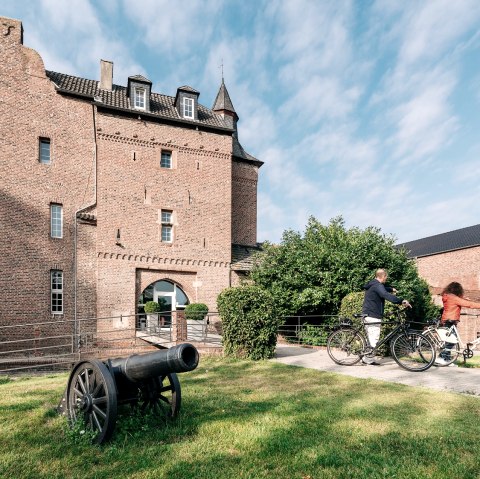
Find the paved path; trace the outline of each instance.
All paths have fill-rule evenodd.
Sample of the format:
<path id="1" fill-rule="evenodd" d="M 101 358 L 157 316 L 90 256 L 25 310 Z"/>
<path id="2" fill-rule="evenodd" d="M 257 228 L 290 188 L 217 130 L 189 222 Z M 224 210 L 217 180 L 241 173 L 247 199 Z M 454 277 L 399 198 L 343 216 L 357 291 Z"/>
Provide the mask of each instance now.
<path id="1" fill-rule="evenodd" d="M 326 349 L 313 349 L 296 346 L 278 345 L 276 351 L 275 361 L 286 364 L 316 369 L 324 371 L 342 374 L 365 379 L 369 378 L 408 385 L 475 395 L 480 398 L 480 368 L 437 367 L 433 366 L 425 372 L 410 372 L 400 367 L 390 358 L 381 358 L 378 366 L 358 364 L 353 366 L 341 366 L 334 363 L 329 357 Z"/>

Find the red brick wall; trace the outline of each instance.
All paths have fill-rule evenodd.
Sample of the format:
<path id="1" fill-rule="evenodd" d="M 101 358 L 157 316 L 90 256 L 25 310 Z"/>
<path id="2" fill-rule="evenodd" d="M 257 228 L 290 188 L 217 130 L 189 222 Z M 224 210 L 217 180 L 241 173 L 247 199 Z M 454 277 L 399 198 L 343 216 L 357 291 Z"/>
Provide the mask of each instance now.
<path id="1" fill-rule="evenodd" d="M 417 267 L 420 276 L 426 280 L 430 287 L 435 303 L 441 306 L 442 304 L 440 294 L 443 289 L 451 282 L 455 281 L 461 283 L 465 290 L 465 296 L 477 302 L 480 302 L 480 247 L 473 247 L 460 250 L 454 251 L 423 257 L 417 259 Z M 461 316 L 461 321 L 459 326 L 460 334 L 464 340 L 469 340 L 476 339 L 478 332 L 480 335 L 480 319 L 476 314 L 480 314 L 480 310 L 475 310 L 464 308 L 461 312 L 471 313 L 471 316 Z"/>
<path id="2" fill-rule="evenodd" d="M 58 322 L 64 319 L 72 320 L 74 307 L 73 260 L 74 217 L 75 211 L 93 200 L 93 185 L 91 181 L 93 160 L 93 126 L 92 105 L 57 95 L 53 83 L 46 77 L 42 60 L 36 52 L 20 44 L 20 22 L 2 18 L 2 22 L 11 25 L 10 35 L 0 35 L 0 76 L 2 91 L 0 103 L 0 146 L 2 154 L 0 165 L 1 190 L 0 211 L 1 240 L 0 245 L 0 325 L 53 321 L 48 333 L 71 332 L 74 325 Z M 61 269 L 64 273 L 65 316 L 52 316 L 50 312 L 50 269 Z M 62 203 L 63 207 L 63 239 L 50 239 L 50 202 Z M 39 163 L 38 137 L 48 137 L 51 141 L 51 163 L 47 165 Z M 9 329 L 8 338 L 31 337 L 34 329 Z M 2 337 L 7 337 L 6 330 L 1 330 Z"/>
<path id="3" fill-rule="evenodd" d="M 49 331 L 73 332 L 75 276 L 76 268 L 77 318 L 108 317 L 119 314 L 134 314 L 141 289 L 156 280 L 169 279 L 180 285 L 191 301 L 204 302 L 215 312 L 217 294 L 230 284 L 231 239 L 246 244 L 256 244 L 256 192 L 257 168 L 232 161 L 232 137 L 228 134 L 209 132 L 119 116 L 95 107 L 90 102 L 60 95 L 46 76 L 42 59 L 38 54 L 20 43 L 20 21 L 1 18 L 13 27 L 8 35 L 0 35 L 2 96 L 0 102 L 1 190 L 0 215 L 2 239 L 0 243 L 0 325 L 66 319 L 70 324 L 60 323 Z M 61 269 L 64 273 L 64 316 L 52 316 L 50 312 L 50 269 Z M 50 239 L 50 202 L 63 204 L 64 238 Z M 163 208 L 174 211 L 174 240 L 172 244 L 162 243 L 159 213 Z M 38 159 L 38 137 L 51 138 L 52 164 L 42 165 Z M 95 203 L 87 212 L 96 216 L 96 224 L 79 220 L 75 226 L 75 212 Z M 160 156 L 163 148 L 173 152 L 174 169 L 160 169 Z M 26 332 L 9 332 L 8 336 L 24 337 Z M 0 330 L 0 341 L 8 339 L 6 331 Z M 121 234 L 120 244 L 116 244 L 117 229 Z"/>
<path id="4" fill-rule="evenodd" d="M 245 245 L 256 245 L 257 195 L 258 171 L 258 167 L 250 164 L 234 161 L 233 166 L 233 173 L 232 206 L 233 210 L 232 223 L 232 239 L 233 243 Z"/>

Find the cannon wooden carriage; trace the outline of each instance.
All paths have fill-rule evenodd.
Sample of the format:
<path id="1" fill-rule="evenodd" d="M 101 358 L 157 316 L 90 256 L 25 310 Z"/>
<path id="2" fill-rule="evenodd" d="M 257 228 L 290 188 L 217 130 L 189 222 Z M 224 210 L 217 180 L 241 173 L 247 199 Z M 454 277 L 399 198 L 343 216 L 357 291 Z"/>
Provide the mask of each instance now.
<path id="1" fill-rule="evenodd" d="M 118 405 L 129 404 L 143 413 L 152 412 L 175 418 L 179 412 L 181 404 L 181 387 L 176 373 L 191 371 L 198 367 L 199 355 L 197 349 L 192 344 L 184 343 L 171 348 L 141 355 L 133 355 L 126 358 L 117 358 L 104 361 L 94 359 L 82 361 L 75 364 L 70 374 L 66 390 L 58 408 L 60 413 L 66 415 L 71 425 L 82 419 L 95 433 L 95 442 L 100 444 L 110 439 L 115 429 Z"/>

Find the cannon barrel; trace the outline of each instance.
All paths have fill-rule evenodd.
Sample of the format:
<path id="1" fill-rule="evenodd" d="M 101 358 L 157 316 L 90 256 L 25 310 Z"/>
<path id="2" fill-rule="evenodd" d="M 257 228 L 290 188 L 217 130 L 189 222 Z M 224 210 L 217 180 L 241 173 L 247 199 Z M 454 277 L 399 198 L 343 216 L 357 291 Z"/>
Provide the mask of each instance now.
<path id="1" fill-rule="evenodd" d="M 132 382 L 140 382 L 158 376 L 166 374 L 192 371 L 198 366 L 199 356 L 197 349 L 191 344 L 187 343 L 183 343 L 174 347 L 167 349 L 140 355 L 135 354 L 126 358 L 116 358 L 108 360 L 108 367 L 115 377 L 122 375 Z"/>

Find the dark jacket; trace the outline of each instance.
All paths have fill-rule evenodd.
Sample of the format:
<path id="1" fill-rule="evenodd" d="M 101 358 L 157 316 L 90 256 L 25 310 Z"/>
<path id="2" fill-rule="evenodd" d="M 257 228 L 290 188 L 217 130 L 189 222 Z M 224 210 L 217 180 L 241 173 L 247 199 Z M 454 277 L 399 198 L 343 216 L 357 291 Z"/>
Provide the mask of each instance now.
<path id="1" fill-rule="evenodd" d="M 403 299 L 390 293 L 394 290 L 390 287 L 386 286 L 376 279 L 373 279 L 364 285 L 363 289 L 365 289 L 365 295 L 362 310 L 362 314 L 379 319 L 383 318 L 385 299 L 396 304 L 402 303 Z"/>

